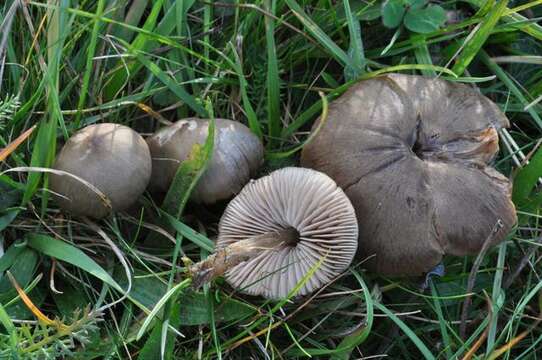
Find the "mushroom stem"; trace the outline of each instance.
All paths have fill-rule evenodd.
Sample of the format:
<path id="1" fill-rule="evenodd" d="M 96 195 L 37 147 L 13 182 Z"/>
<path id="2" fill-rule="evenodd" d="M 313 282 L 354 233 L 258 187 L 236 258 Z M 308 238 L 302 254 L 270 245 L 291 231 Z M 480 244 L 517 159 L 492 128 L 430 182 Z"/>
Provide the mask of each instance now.
<path id="1" fill-rule="evenodd" d="M 298 232 L 292 228 L 288 228 L 270 232 L 268 232 L 239 241 L 233 243 L 223 248 L 219 249 L 213 254 L 206 259 L 192 265 L 188 266 L 188 272 L 192 278 L 192 285 L 196 289 L 222 275 L 230 269 L 241 263 L 249 260 L 268 250 L 278 250 L 285 246 L 294 246 L 298 240 Z"/>

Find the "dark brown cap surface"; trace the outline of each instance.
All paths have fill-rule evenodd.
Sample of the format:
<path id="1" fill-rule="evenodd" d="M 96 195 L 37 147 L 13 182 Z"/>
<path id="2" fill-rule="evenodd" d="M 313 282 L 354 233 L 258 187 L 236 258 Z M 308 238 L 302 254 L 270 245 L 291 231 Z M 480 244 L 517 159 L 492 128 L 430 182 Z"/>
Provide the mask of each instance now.
<path id="1" fill-rule="evenodd" d="M 326 173 L 342 187 L 356 209 L 359 224 L 361 256 L 370 258 L 366 267 L 380 273 L 399 276 L 422 274 L 440 262 L 444 254 L 462 255 L 478 253 L 486 238 L 493 245 L 503 240 L 516 220 L 515 209 L 510 197 L 511 185 L 509 180 L 488 165 L 498 150 L 498 129 L 509 126 L 508 120 L 493 102 L 466 85 L 418 76 L 392 74 L 357 83 L 330 105 L 328 120 L 315 139 L 303 149 L 301 164 Z"/>

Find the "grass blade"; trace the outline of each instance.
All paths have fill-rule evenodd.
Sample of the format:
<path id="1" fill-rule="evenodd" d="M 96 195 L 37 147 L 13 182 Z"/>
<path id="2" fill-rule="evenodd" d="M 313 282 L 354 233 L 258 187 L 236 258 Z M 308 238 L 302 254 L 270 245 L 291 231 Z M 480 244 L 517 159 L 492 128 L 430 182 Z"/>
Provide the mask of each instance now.
<path id="1" fill-rule="evenodd" d="M 480 24 L 476 29 L 474 34 L 470 34 L 466 39 L 464 44 L 462 45 L 463 49 L 457 58 L 452 70 L 457 76 L 462 75 L 468 66 L 483 46 L 499 20 L 503 15 L 507 8 L 508 0 L 500 0 L 495 7 L 492 8 L 489 13 L 485 16 Z"/>
<path id="2" fill-rule="evenodd" d="M 417 45 L 414 51 L 415 56 L 418 64 L 422 64 L 433 65 L 430 53 L 424 36 L 420 35 L 415 35 L 417 36 L 412 36 L 412 42 Z M 434 69 L 429 68 L 421 70 L 421 73 L 426 76 L 431 76 L 433 77 L 437 75 Z M 460 74 L 455 73 L 458 75 Z"/>
<path id="3" fill-rule="evenodd" d="M 514 178 L 513 195 L 513 202 L 519 205 L 523 205 L 528 201 L 532 191 L 536 185 L 538 180 L 542 175 L 542 147 L 536 151 L 536 153 L 530 159 L 528 164 L 521 168 Z"/>
<path id="4" fill-rule="evenodd" d="M 503 83 L 518 100 L 525 108 L 529 103 L 529 102 L 525 97 L 522 92 L 515 83 L 501 67 L 493 61 L 491 59 L 484 50 L 480 50 L 479 55 L 478 55 L 482 61 Z M 542 130 L 542 118 L 538 113 L 535 108 L 531 107 L 525 110 L 530 114 L 538 128 Z"/>
<path id="5" fill-rule="evenodd" d="M 75 128 L 80 128 L 81 110 L 85 105 L 86 101 L 87 93 L 89 89 L 90 82 L 90 78 L 93 67 L 93 59 L 95 54 L 98 36 L 100 28 L 100 23 L 98 19 L 102 16 L 105 6 L 105 0 L 99 0 L 96 11 L 96 17 L 94 23 L 86 57 L 86 61 L 85 70 L 83 77 L 83 83 L 81 87 L 79 100 L 77 107 L 78 112 L 75 119 Z"/>
<path id="6" fill-rule="evenodd" d="M 290 7 L 294 14 L 306 28 L 308 32 L 314 36 L 324 48 L 328 50 L 335 59 L 344 66 L 348 66 L 355 69 L 355 66 L 348 55 L 316 24 L 303 10 L 301 6 L 294 0 L 285 0 L 286 4 Z"/>
<path id="7" fill-rule="evenodd" d="M 13 141 L 4 148 L 3 147 L 0 151 L 0 162 L 5 160 L 8 156 L 16 150 L 18 146 L 22 143 L 32 134 L 36 127 L 36 124 L 29 129 L 24 132 Z"/>
<path id="8" fill-rule="evenodd" d="M 375 302 L 375 307 L 387 315 L 391 320 L 397 324 L 397 325 L 408 337 L 416 346 L 422 354 L 424 358 L 430 360 L 434 360 L 435 358 L 427 347 L 411 329 L 398 317 L 383 305 L 379 303 Z"/>
<path id="9" fill-rule="evenodd" d="M 134 49 L 130 45 L 126 44 L 128 48 L 133 55 L 135 55 L 139 62 L 141 63 L 169 89 L 173 93 L 181 99 L 187 105 L 195 112 L 202 117 L 207 117 L 207 113 L 203 107 L 203 106 L 199 104 L 193 96 L 186 92 L 182 85 L 178 84 L 175 80 L 168 75 L 156 64 L 147 59 L 144 55 Z"/>
<path id="10" fill-rule="evenodd" d="M 281 129 L 280 114 L 280 79 L 278 73 L 277 55 L 274 36 L 275 28 L 274 20 L 266 15 L 265 22 L 267 49 L 267 104 L 268 126 L 268 135 L 270 139 L 268 145 L 272 146 L 275 140 L 279 138 Z M 276 0 L 265 0 L 266 10 L 270 13 L 274 15 L 276 7 Z"/>
<path id="11" fill-rule="evenodd" d="M 123 291 L 119 284 L 99 265 L 82 251 L 72 245 L 45 235 L 37 234 L 29 234 L 27 237 L 28 246 L 44 254 L 69 263 L 83 270 L 101 280 L 119 291 L 123 292 Z"/>
<path id="12" fill-rule="evenodd" d="M 359 77 L 364 73 L 365 63 L 366 62 L 361 34 L 360 22 L 352 13 L 350 5 L 350 0 L 345 0 L 343 3 L 349 31 L 350 43 L 348 54 L 352 60 L 354 68 L 345 67 L 346 80 L 350 80 Z"/>
<path id="13" fill-rule="evenodd" d="M 188 201 L 193 190 L 204 173 L 212 156 L 213 152 L 215 137 L 215 122 L 212 118 L 208 127 L 208 135 L 205 143 L 203 146 L 196 144 L 189 155 L 188 159 L 182 162 L 178 169 L 172 182 L 162 205 L 162 209 L 176 218 L 179 219 Z"/>
<path id="14" fill-rule="evenodd" d="M 104 90 L 104 98 L 111 101 L 123 87 L 130 76 L 133 76 L 132 70 L 134 65 L 130 64 L 128 67 L 128 75 L 121 63 L 120 68 L 113 73 L 110 77 L 110 80 Z M 152 2 L 153 6 L 143 26 L 143 30 L 147 31 L 151 31 L 155 28 L 158 17 L 162 8 L 163 0 L 157 0 Z M 136 52 L 143 51 L 148 40 L 144 33 L 138 33 L 138 34 L 130 46 L 131 52 Z"/>
<path id="15" fill-rule="evenodd" d="M 178 292 L 190 286 L 191 280 L 189 279 L 185 279 L 180 283 L 171 288 L 157 303 L 145 319 L 143 323 L 136 336 L 136 339 L 139 340 L 143 336 L 150 324 L 152 320 L 156 317 L 158 313 L 163 307 L 169 299 L 173 297 Z"/>
<path id="16" fill-rule="evenodd" d="M 161 214 L 166 217 L 166 218 L 174 229 L 178 232 L 185 237 L 190 240 L 201 248 L 211 252 L 214 250 L 214 242 L 203 235 L 195 231 L 195 230 L 174 218 L 174 217 L 164 212 Z"/>
<path id="17" fill-rule="evenodd" d="M 497 269 L 495 273 L 492 294 L 492 303 L 495 307 L 492 314 L 492 318 L 490 322 L 490 327 L 488 333 L 486 351 L 487 356 L 494 347 L 499 315 L 499 311 L 504 303 L 505 294 L 502 285 L 503 275 L 505 268 L 505 263 L 507 251 L 507 243 L 504 242 L 499 245 L 499 250 L 497 264 Z"/>

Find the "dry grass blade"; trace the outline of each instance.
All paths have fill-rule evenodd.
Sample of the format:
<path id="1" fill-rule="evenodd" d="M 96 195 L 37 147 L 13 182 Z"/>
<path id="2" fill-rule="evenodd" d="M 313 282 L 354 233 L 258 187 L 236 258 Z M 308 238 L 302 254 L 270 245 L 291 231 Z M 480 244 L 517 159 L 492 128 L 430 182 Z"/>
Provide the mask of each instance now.
<path id="1" fill-rule="evenodd" d="M 535 323 L 531 328 L 524 331 L 504 345 L 496 350 L 490 354 L 487 360 L 494 360 L 509 351 L 523 339 L 533 330 L 535 329 L 538 324 L 542 321 L 542 319 L 538 319 Z"/>
<path id="2" fill-rule="evenodd" d="M 59 324 L 60 328 L 63 330 L 67 328 L 67 326 L 61 323 L 57 323 L 49 318 L 36 306 L 34 304 L 17 282 L 11 273 L 7 271 L 8 278 L 16 290 L 19 296 L 23 302 L 27 307 L 38 319 L 40 321 L 45 324 L 53 326 Z"/>
<path id="3" fill-rule="evenodd" d="M 8 156 L 16 150 L 18 146 L 22 143 L 32 134 L 36 127 L 36 125 L 34 125 L 23 133 L 13 141 L 0 151 L 0 161 L 4 161 Z"/>
<path id="4" fill-rule="evenodd" d="M 33 172 L 50 173 L 61 176 L 67 176 L 71 177 L 85 185 L 99 197 L 105 207 L 106 206 L 110 211 L 112 209 L 111 200 L 96 187 L 87 181 L 73 174 L 63 171 L 49 168 L 35 167 L 15 167 L 17 168 L 12 168 L 5 171 L 0 174 L 1 175 L 12 172 Z"/>
<path id="5" fill-rule="evenodd" d="M 481 336 L 477 340 L 473 345 L 470 350 L 466 353 L 462 360 L 471 360 L 475 356 L 476 352 L 480 347 L 487 337 L 492 324 L 493 314 L 491 301 L 486 292 L 484 294 L 486 298 L 487 306 L 487 313 L 488 311 L 487 317 L 489 321 Z"/>
<path id="6" fill-rule="evenodd" d="M 137 102 L 135 104 L 142 110 L 148 114 L 162 124 L 166 126 L 168 126 L 172 124 L 172 122 L 163 117 L 160 113 L 154 110 L 149 106 L 145 104 Z"/>

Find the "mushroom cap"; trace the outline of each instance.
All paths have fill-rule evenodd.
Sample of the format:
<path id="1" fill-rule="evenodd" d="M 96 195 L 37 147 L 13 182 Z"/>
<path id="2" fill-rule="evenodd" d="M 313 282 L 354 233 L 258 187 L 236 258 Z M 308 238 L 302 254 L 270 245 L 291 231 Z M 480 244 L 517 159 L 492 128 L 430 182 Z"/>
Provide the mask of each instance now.
<path id="1" fill-rule="evenodd" d="M 370 270 L 392 276 L 420 275 L 438 264 L 444 254 L 465 255 L 478 253 L 486 239 L 493 245 L 504 239 L 516 221 L 515 209 L 511 199 L 511 185 L 509 180 L 488 165 L 498 151 L 498 129 L 509 126 L 508 120 L 495 104 L 469 86 L 438 79 L 397 74 L 392 74 L 357 83 L 330 105 L 327 122 L 312 142 L 302 150 L 301 164 L 323 172 L 333 178 L 351 200 L 358 216 L 360 239 L 360 255 L 370 259 L 365 263 Z"/>
<path id="2" fill-rule="evenodd" d="M 119 124 L 104 123 L 87 126 L 73 135 L 62 148 L 55 161 L 53 168 L 67 172 L 81 178 L 94 186 L 111 201 L 111 209 L 107 206 L 97 193 L 78 180 L 64 175 L 52 174 L 50 178 L 50 189 L 61 196 L 54 195 L 54 199 L 62 209 L 75 215 L 92 217 L 98 219 L 108 215 L 112 211 L 117 211 L 125 209 L 134 203 L 147 187 L 150 178 L 152 162 L 149 149 L 144 139 L 136 132 L 130 128 Z"/>
<path id="3" fill-rule="evenodd" d="M 255 257 L 230 269 L 224 277 L 234 287 L 247 294 L 263 296 L 270 299 L 284 298 L 319 261 L 323 261 L 317 270 L 298 292 L 298 296 L 306 295 L 319 288 L 346 269 L 350 264 L 356 252 L 358 235 L 358 228 L 354 209 L 344 193 L 331 178 L 324 174 L 310 169 L 290 167 L 275 171 L 268 175 L 246 185 L 238 196 L 229 203 L 219 223 L 219 234 L 216 247 L 219 249 L 238 241 L 266 233 L 294 228 L 300 237 L 295 245 L 280 245 L 277 249 L 265 250 Z"/>
<path id="4" fill-rule="evenodd" d="M 198 202 L 213 203 L 219 200 L 227 199 L 238 193 L 255 173 L 263 161 L 264 150 L 261 141 L 244 124 L 226 119 L 216 119 L 215 126 L 215 142 L 212 156 L 205 172 L 200 179 L 192 194 L 192 199 Z M 181 162 L 187 159 L 194 145 L 199 144 L 203 145 L 207 139 L 209 119 L 187 118 L 159 130 L 147 140 L 153 159 L 153 173 L 150 184 L 151 190 L 164 192 L 168 190 L 171 183 Z"/>

